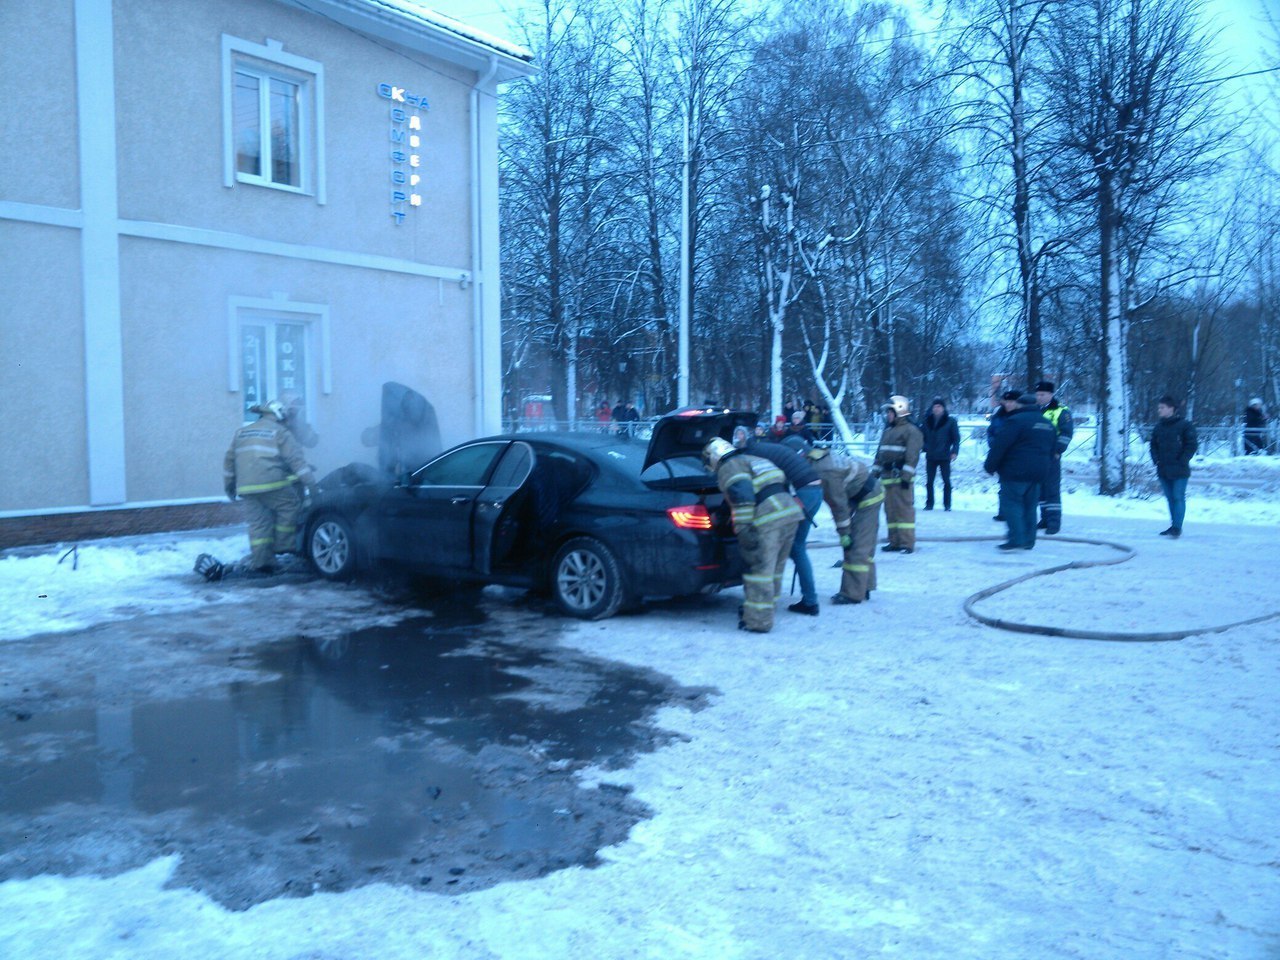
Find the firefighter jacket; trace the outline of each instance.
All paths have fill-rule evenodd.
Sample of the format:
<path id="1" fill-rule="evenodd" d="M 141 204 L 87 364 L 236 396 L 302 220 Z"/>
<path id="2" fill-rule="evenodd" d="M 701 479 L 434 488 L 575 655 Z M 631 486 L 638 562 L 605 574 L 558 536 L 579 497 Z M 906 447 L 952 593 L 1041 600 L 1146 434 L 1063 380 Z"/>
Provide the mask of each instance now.
<path id="1" fill-rule="evenodd" d="M 792 488 L 797 491 L 803 487 L 818 483 L 820 478 L 811 465 L 811 461 L 786 442 L 757 441 L 749 446 L 748 451 L 751 455 L 765 458 L 781 469 Z"/>
<path id="2" fill-rule="evenodd" d="M 1060 457 L 1064 454 L 1072 438 L 1073 432 L 1073 421 L 1069 407 L 1061 404 L 1055 399 L 1042 409 L 1043 416 L 1053 424 L 1057 437 L 1054 453 Z"/>
<path id="3" fill-rule="evenodd" d="M 874 461 L 875 467 L 879 468 L 879 473 L 887 477 L 901 477 L 902 482 L 911 484 L 917 467 L 923 443 L 923 435 L 917 426 L 907 417 L 896 417 L 893 423 L 886 425 L 881 437 Z"/>
<path id="4" fill-rule="evenodd" d="M 826 450 L 814 450 L 820 456 L 810 459 L 822 482 L 824 500 L 832 514 L 837 531 L 842 536 L 850 533 L 853 514 L 861 500 L 873 491 L 877 482 L 866 463 L 838 452 Z"/>
<path id="5" fill-rule="evenodd" d="M 224 459 L 224 488 L 229 496 L 259 494 L 285 488 L 298 481 L 309 486 L 315 478 L 304 457 L 301 448 L 288 428 L 269 414 L 264 414 L 258 421 L 241 427 L 236 433 Z"/>
<path id="6" fill-rule="evenodd" d="M 721 459 L 716 471 L 717 484 L 729 501 L 735 531 L 740 531 L 745 526 L 761 527 L 787 520 L 797 522 L 804 518 L 799 504 L 788 490 L 784 472 L 769 460 L 739 451 L 734 451 Z"/>

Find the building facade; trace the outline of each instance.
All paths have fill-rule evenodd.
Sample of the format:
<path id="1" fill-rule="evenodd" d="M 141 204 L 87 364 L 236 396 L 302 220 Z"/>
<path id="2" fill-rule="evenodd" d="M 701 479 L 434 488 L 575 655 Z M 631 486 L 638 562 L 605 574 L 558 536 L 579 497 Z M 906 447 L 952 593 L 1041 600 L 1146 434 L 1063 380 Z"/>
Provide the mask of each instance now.
<path id="1" fill-rule="evenodd" d="M 284 395 L 297 398 L 322 441 L 309 454 L 320 473 L 350 461 L 377 457 L 360 440 L 379 419 L 380 384 L 397 380 L 423 393 L 436 407 L 445 444 L 497 429 L 501 417 L 497 209 L 497 85 L 531 72 L 529 53 L 402 0 L 46 0 L 0 4 L 2 131 L 0 154 L 0 519 L 109 509 L 137 511 L 219 501 L 222 453 L 254 402 Z"/>

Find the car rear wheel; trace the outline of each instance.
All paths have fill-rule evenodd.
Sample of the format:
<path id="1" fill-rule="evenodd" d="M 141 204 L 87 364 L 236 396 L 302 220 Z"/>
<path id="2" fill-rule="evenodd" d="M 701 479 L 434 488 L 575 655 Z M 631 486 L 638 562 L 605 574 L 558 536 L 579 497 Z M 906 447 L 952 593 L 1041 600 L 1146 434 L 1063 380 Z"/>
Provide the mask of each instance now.
<path id="1" fill-rule="evenodd" d="M 347 521 L 337 516 L 322 516 L 310 526 L 307 538 L 306 550 L 309 560 L 322 577 L 332 580 L 345 580 L 354 575 L 356 567 L 356 542 Z"/>
<path id="2" fill-rule="evenodd" d="M 553 597 L 558 607 L 566 614 L 584 619 L 604 619 L 616 613 L 625 599 L 625 593 L 621 567 L 615 555 L 605 544 L 593 539 L 582 537 L 567 541 L 556 554 L 552 566 L 550 584 Z"/>

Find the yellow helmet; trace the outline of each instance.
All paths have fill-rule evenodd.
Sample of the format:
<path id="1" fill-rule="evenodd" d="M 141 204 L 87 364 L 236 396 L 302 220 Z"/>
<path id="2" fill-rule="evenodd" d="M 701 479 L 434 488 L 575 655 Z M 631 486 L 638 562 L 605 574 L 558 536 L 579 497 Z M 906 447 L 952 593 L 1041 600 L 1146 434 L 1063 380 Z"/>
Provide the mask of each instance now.
<path id="1" fill-rule="evenodd" d="M 272 416 L 278 421 L 282 423 L 286 420 L 286 410 L 284 404 L 277 400 L 272 400 L 259 405 L 258 409 L 264 416 L 268 414 Z"/>
<path id="2" fill-rule="evenodd" d="M 717 437 L 710 440 L 703 448 L 702 457 L 703 463 L 712 471 L 717 470 L 721 460 L 728 454 L 733 452 L 735 448 L 729 441 Z"/>
<path id="3" fill-rule="evenodd" d="M 897 417 L 904 417 L 910 414 L 909 400 L 905 397 L 900 395 L 892 395 L 882 409 L 886 411 L 892 410 Z"/>

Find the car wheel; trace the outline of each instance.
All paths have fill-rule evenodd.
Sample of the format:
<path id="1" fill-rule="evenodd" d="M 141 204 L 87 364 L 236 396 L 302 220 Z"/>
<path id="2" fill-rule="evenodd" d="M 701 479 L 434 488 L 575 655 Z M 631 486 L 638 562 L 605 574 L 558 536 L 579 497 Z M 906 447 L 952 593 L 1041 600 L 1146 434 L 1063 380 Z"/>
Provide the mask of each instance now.
<path id="1" fill-rule="evenodd" d="M 353 576 L 356 568 L 356 542 L 347 521 L 337 516 L 322 516 L 310 526 L 307 538 L 306 550 L 309 560 L 322 577 L 332 580 L 348 579 Z"/>
<path id="2" fill-rule="evenodd" d="M 600 541 L 584 537 L 570 540 L 559 549 L 552 564 L 550 583 L 552 595 L 558 607 L 566 614 L 585 619 L 604 619 L 616 613 L 626 598 L 620 564 L 612 551 Z"/>

